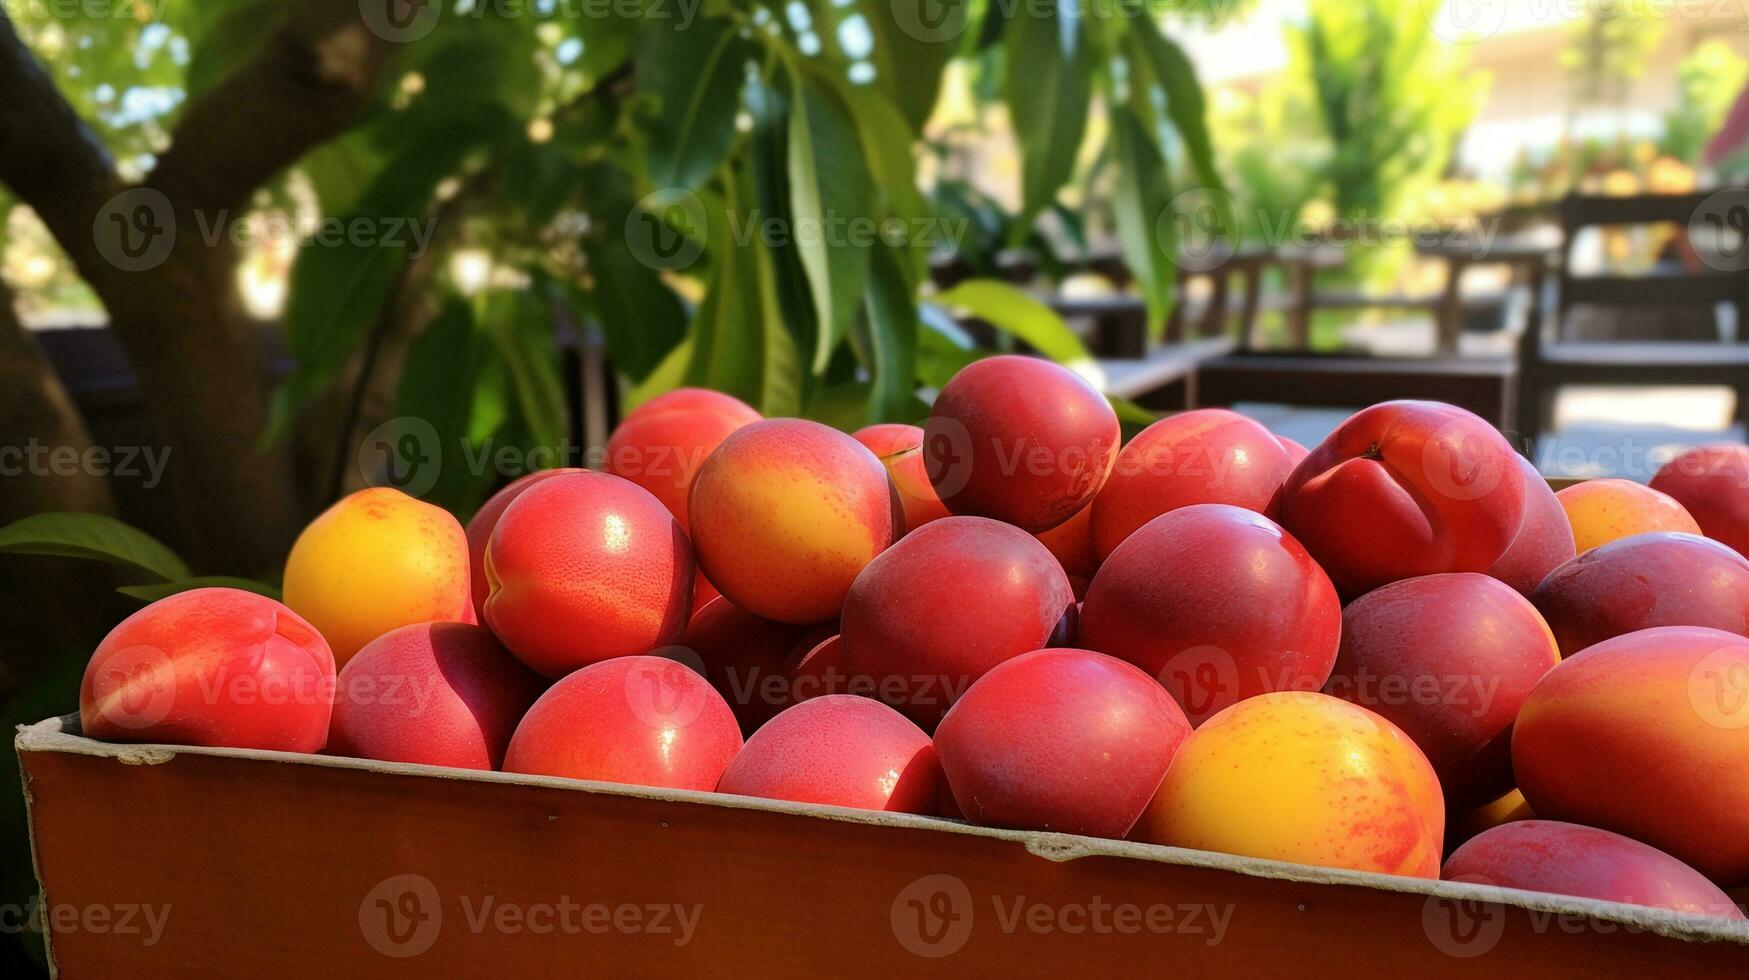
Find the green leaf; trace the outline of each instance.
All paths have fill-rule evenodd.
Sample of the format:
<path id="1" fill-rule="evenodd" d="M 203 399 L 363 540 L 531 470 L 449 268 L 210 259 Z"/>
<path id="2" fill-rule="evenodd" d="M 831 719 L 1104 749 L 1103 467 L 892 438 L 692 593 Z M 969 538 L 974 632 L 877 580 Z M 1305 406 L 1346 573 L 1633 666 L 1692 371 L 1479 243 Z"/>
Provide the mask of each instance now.
<path id="1" fill-rule="evenodd" d="M 141 570 L 164 580 L 172 581 L 190 578 L 190 569 L 174 552 L 151 536 L 115 518 L 97 514 L 69 512 L 50 512 L 25 517 L 0 529 L 0 553 L 61 556 L 90 559 Z"/>
<path id="2" fill-rule="evenodd" d="M 391 297 L 401 272 L 434 228 L 426 215 L 435 185 L 456 170 L 481 134 L 470 129 L 437 136 L 390 162 L 361 197 L 357 211 L 324 225 L 324 230 L 304 243 L 292 271 L 284 323 L 287 346 L 296 363 L 292 372 L 275 392 L 264 444 L 272 444 L 284 436 L 303 403 L 332 383 Z M 358 226 L 373 230 L 370 236 L 357 236 L 346 230 Z"/>
<path id="3" fill-rule="evenodd" d="M 1045 356 L 1071 368 L 1092 366 L 1093 359 L 1082 342 L 1058 314 L 1015 286 L 997 280 L 975 279 L 966 281 L 936 296 L 934 301 L 942 306 L 961 310 L 1024 342 Z"/>
<path id="4" fill-rule="evenodd" d="M 553 333 L 552 314 L 542 296 L 532 290 L 492 294 L 482 304 L 481 320 L 486 336 L 508 370 L 518 414 L 534 445 L 559 449 L 569 433 L 567 400 L 558 369 L 560 359 Z"/>
<path id="5" fill-rule="evenodd" d="M 691 332 L 692 354 L 687 373 L 688 383 L 724 391 L 751 402 L 768 415 L 794 415 L 799 411 L 801 399 L 800 378 L 802 374 L 799 352 L 782 318 L 775 289 L 773 259 L 762 237 L 756 234 L 739 243 L 730 226 L 746 218 L 736 211 L 754 196 L 750 176 L 745 172 L 725 189 L 724 212 L 711 221 L 711 253 L 716 260 L 706 294 L 695 315 Z"/>
<path id="6" fill-rule="evenodd" d="M 636 55 L 636 76 L 640 90 L 656 96 L 656 115 L 645 127 L 650 178 L 658 188 L 696 188 L 710 177 L 728 154 L 736 133 L 735 120 L 740 104 L 748 51 L 733 20 L 701 18 L 682 30 L 679 18 L 647 18 Z"/>
<path id="7" fill-rule="evenodd" d="M 254 55 L 284 17 L 287 8 L 282 0 L 246 0 L 224 7 L 191 42 L 192 53 L 185 73 L 184 96 L 186 101 L 192 102 Z"/>
<path id="8" fill-rule="evenodd" d="M 1156 339 L 1163 330 L 1172 301 L 1176 267 L 1172 259 L 1171 235 L 1175 224 L 1162 218 L 1171 204 L 1165 161 L 1131 106 L 1124 104 L 1113 107 L 1110 115 L 1117 176 L 1114 209 L 1118 234 L 1124 256 L 1141 289 L 1148 311 L 1148 334 Z"/>
<path id="9" fill-rule="evenodd" d="M 921 307 L 919 313 L 923 328 L 918 334 L 916 374 L 921 385 L 940 389 L 960 370 L 988 352 L 980 351 L 958 325 L 938 306 L 929 304 Z"/>
<path id="10" fill-rule="evenodd" d="M 692 342 L 688 337 L 674 346 L 648 374 L 643 380 L 627 391 L 622 400 L 622 417 L 653 398 L 684 385 L 689 365 L 692 359 Z"/>
<path id="11" fill-rule="evenodd" d="M 170 582 L 118 587 L 117 592 L 150 603 L 182 592 L 203 588 L 230 588 L 251 592 L 277 600 L 281 599 L 280 590 L 271 585 L 250 579 L 227 576 L 202 576 Z"/>
<path id="12" fill-rule="evenodd" d="M 1005 93 L 1012 123 L 1021 148 L 1023 212 L 1012 233 L 1014 243 L 1022 239 L 1033 218 L 1053 201 L 1057 192 L 1072 176 L 1085 132 L 1092 92 L 1093 59 L 1086 46 L 1077 4 L 1021 4 L 1006 32 L 1005 51 L 1007 67 Z"/>
<path id="13" fill-rule="evenodd" d="M 897 250 L 883 246 L 875 251 L 872 277 L 867 298 L 868 332 L 872 356 L 868 365 L 872 383 L 868 393 L 867 412 L 870 423 L 900 420 L 915 394 L 918 328 L 919 319 L 913 291 Z"/>
<path id="14" fill-rule="evenodd" d="M 1121 423 L 1145 427 L 1159 421 L 1162 416 L 1130 400 L 1107 394 L 1107 399 Z"/>
<path id="15" fill-rule="evenodd" d="M 383 447 L 367 447 L 397 454 L 398 485 L 417 494 L 422 499 L 458 514 L 471 512 L 497 475 L 488 469 L 476 471 L 467 466 L 461 451 L 468 443 L 474 427 L 475 397 L 480 377 L 487 366 L 487 341 L 475 322 L 469 303 L 452 299 L 416 339 L 408 351 L 396 393 L 397 418 L 419 428 L 388 433 Z M 416 439 L 435 437 L 435 446 L 425 447 L 414 441 L 410 452 L 402 449 L 409 434 Z M 438 467 L 432 476 L 417 470 L 421 466 Z"/>
<path id="16" fill-rule="evenodd" d="M 1131 39 L 1145 61 L 1152 77 L 1165 90 L 1167 114 L 1183 140 L 1191 164 L 1204 186 L 1220 189 L 1223 185 L 1215 164 L 1213 147 L 1208 128 L 1206 96 L 1189 58 L 1179 45 L 1160 31 L 1157 23 L 1150 17 L 1132 18 Z"/>
<path id="17" fill-rule="evenodd" d="M 792 64 L 792 97 L 789 123 L 787 167 L 791 183 L 790 234 L 809 282 L 818 328 L 812 366 L 815 375 L 824 372 L 834 350 L 849 331 L 868 275 L 871 228 L 859 227 L 874 221 L 871 182 L 854 121 L 843 103 L 808 70 Z"/>
<path id="18" fill-rule="evenodd" d="M 585 171 L 584 184 L 590 197 L 591 225 L 581 244 L 592 276 L 588 296 L 614 366 L 634 382 L 643 380 L 685 335 L 688 313 L 679 297 L 669 287 L 660 272 L 639 259 L 631 249 L 625 229 L 636 205 L 625 169 L 604 162 Z"/>
<path id="19" fill-rule="evenodd" d="M 970 0 L 858 0 L 858 6 L 875 42 L 870 56 L 875 68 L 875 83 L 887 96 L 912 130 L 919 132 L 932 113 L 938 99 L 945 69 L 964 39 L 972 5 Z"/>

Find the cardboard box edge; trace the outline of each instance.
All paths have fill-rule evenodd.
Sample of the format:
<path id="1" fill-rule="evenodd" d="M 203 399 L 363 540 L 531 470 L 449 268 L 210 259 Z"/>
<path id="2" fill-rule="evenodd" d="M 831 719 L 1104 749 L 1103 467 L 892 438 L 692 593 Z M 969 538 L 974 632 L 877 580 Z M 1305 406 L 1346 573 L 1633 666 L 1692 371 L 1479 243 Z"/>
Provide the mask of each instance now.
<path id="1" fill-rule="evenodd" d="M 1258 878 L 1306 884 L 1357 886 L 1435 899 L 1488 902 L 1547 914 L 1584 916 L 1687 942 L 1720 942 L 1749 945 L 1749 923 L 1599 900 L 1474 884 L 1321 867 L 1158 845 L 1054 833 L 979 827 L 945 818 L 769 800 L 697 791 L 664 789 L 551 777 L 261 750 L 101 742 L 68 732 L 77 716 L 65 716 L 18 727 L 14 742 L 24 786 L 33 868 L 40 888 L 46 888 L 38 855 L 33 802 L 25 760 L 26 754 L 54 752 L 110 759 L 128 765 L 163 765 L 183 754 L 285 764 L 314 765 L 391 775 L 516 785 L 789 814 L 836 821 L 1011 841 L 1041 859 L 1063 862 L 1085 857 L 1112 857 L 1228 872 Z M 53 951 L 47 955 L 53 975 Z"/>

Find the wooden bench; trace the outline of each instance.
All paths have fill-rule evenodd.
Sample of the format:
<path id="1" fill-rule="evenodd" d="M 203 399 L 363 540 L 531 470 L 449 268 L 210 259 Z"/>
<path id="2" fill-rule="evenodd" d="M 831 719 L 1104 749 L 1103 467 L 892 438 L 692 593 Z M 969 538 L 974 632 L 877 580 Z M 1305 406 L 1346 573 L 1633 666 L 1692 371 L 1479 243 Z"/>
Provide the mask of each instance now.
<path id="1" fill-rule="evenodd" d="M 1395 399 L 1432 399 L 1459 405 L 1503 428 L 1513 421 L 1517 368 L 1512 358 L 1409 358 L 1362 355 L 1246 352 L 1206 359 L 1200 364 L 1194 384 L 1197 405 L 1223 407 L 1244 402 L 1330 407 L 1358 407 Z"/>
<path id="2" fill-rule="evenodd" d="M 1712 192 L 1626 197 L 1568 196 L 1559 208 L 1566 245 L 1558 281 L 1559 299 L 1552 323 L 1534 322 L 1520 340 L 1520 389 L 1516 429 L 1532 443 L 1552 425 L 1554 402 L 1562 387 L 1574 385 L 1721 385 L 1735 390 L 1737 419 L 1749 424 L 1749 271 L 1698 268 L 1685 275 L 1605 276 L 1584 277 L 1573 274 L 1572 251 L 1579 232 L 1587 228 L 1660 224 L 1673 225 L 1685 230 L 1710 206 Z M 1679 341 L 1610 342 L 1576 340 L 1569 337 L 1573 311 L 1578 307 L 1645 313 L 1655 317 L 1672 311 L 1699 311 L 1711 317 L 1721 305 L 1735 308 L 1736 343 Z"/>

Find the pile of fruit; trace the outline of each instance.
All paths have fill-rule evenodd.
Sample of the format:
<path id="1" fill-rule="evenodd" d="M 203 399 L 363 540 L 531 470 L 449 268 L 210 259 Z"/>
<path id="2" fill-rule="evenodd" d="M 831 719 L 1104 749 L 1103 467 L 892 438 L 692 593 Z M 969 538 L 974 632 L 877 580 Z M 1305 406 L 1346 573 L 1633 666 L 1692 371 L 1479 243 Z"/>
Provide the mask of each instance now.
<path id="1" fill-rule="evenodd" d="M 941 391 L 924 426 L 878 425 L 851 436 L 805 419 L 767 419 L 727 395 L 684 388 L 636 408 L 610 440 L 603 469 L 531 473 L 500 491 L 468 523 L 390 488 L 367 489 L 338 502 L 303 531 L 286 562 L 283 603 L 247 592 L 207 588 L 165 598 L 120 623 L 92 656 L 80 698 L 84 733 L 102 739 L 270 749 L 565 777 L 943 816 L 988 826 L 1085 834 L 1398 875 L 1454 878 L 1742 919 L 1726 890 L 1749 883 L 1749 448 L 1714 446 L 1680 455 L 1648 486 L 1601 479 L 1555 493 L 1487 422 L 1447 404 L 1393 401 L 1358 412 L 1311 452 L 1228 410 L 1199 410 L 1163 419 L 1124 444 L 1111 406 L 1076 374 L 1038 358 L 996 357 L 970 364 Z"/>

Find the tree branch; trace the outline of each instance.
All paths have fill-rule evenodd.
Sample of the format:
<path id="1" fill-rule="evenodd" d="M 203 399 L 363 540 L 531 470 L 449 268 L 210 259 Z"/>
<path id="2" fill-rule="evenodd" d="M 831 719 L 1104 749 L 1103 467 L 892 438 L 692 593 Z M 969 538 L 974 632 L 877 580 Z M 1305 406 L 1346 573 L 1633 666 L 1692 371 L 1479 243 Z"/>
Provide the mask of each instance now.
<path id="1" fill-rule="evenodd" d="M 7 93 L 0 100 L 0 182 L 11 188 L 21 201 L 33 209 L 82 272 L 108 267 L 97 253 L 91 224 L 103 204 L 123 188 L 107 149 L 66 100 L 19 35 L 4 10 L 0 8 L 0 92 Z"/>
<path id="2" fill-rule="evenodd" d="M 304 0 L 295 6 L 253 59 L 187 107 L 171 135 L 171 143 L 147 182 L 168 194 L 179 212 L 236 210 L 246 205 L 253 192 L 313 148 L 344 132 L 370 100 L 385 69 L 401 45 L 381 37 L 363 21 L 358 0 Z"/>

